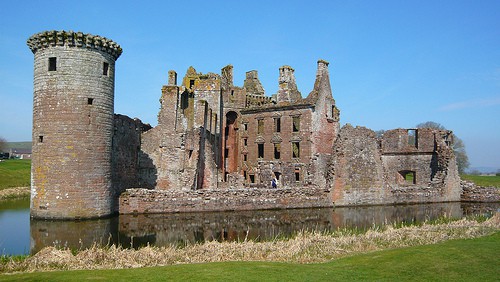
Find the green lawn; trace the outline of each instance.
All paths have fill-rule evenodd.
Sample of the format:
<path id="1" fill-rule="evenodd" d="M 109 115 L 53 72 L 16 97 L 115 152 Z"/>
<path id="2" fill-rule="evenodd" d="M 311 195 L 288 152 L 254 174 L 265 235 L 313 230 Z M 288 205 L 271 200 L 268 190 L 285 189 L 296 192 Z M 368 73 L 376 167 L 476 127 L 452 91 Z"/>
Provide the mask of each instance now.
<path id="1" fill-rule="evenodd" d="M 0 189 L 3 189 L 13 187 L 23 187 L 30 186 L 30 174 L 31 160 L 4 160 L 0 162 Z"/>
<path id="2" fill-rule="evenodd" d="M 500 231 L 492 235 L 476 239 L 458 240 L 452 240 L 439 244 L 380 251 L 344 258 L 321 264 L 305 264 L 265 262 L 229 262 L 179 265 L 136 269 L 50 272 L 18 274 L 12 275 L 0 275 L 0 280 L 19 281 L 72 281 L 91 280 L 114 281 L 361 281 L 373 280 L 382 281 L 497 281 L 500 276 Z"/>
<path id="3" fill-rule="evenodd" d="M 473 182 L 477 185 L 482 186 L 490 186 L 499 187 L 500 189 L 500 176 L 490 176 L 470 175 L 460 175 L 461 179 L 466 180 L 472 181 Z"/>

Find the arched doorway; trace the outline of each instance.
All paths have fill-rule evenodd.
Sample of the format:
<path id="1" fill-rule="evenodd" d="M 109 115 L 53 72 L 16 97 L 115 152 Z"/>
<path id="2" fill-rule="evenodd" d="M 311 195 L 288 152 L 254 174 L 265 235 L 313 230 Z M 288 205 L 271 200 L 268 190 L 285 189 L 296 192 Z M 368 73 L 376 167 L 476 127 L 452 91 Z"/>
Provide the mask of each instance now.
<path id="1" fill-rule="evenodd" d="M 236 172 L 238 167 L 238 146 L 237 131 L 238 129 L 237 124 L 238 114 L 233 111 L 229 111 L 226 115 L 224 141 L 225 139 L 224 146 L 224 158 L 225 162 L 224 164 L 225 170 L 225 174 Z"/>

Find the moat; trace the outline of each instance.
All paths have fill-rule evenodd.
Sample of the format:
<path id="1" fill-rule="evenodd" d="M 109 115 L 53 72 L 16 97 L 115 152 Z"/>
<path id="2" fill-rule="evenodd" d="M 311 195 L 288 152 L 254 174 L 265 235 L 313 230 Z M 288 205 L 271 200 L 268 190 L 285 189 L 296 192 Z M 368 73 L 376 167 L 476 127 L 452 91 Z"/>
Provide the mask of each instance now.
<path id="1" fill-rule="evenodd" d="M 109 244 L 121 245 L 126 248 L 150 245 L 154 246 L 183 245 L 213 240 L 222 241 L 241 241 L 248 240 L 263 241 L 292 236 L 301 230 L 332 231 L 341 228 L 352 228 L 363 229 L 387 223 L 401 223 L 420 222 L 443 217 L 458 218 L 474 215 L 490 215 L 500 208 L 500 203 L 463 203 L 459 202 L 409 205 L 375 206 L 306 209 L 197 213 L 187 213 L 132 215 L 122 215 L 106 219 L 77 221 L 63 221 L 29 220 L 29 199 L 0 202 L 0 254 L 13 255 L 34 253 L 46 246 L 68 247 L 74 249 L 86 248 L 95 243 L 104 245 Z"/>

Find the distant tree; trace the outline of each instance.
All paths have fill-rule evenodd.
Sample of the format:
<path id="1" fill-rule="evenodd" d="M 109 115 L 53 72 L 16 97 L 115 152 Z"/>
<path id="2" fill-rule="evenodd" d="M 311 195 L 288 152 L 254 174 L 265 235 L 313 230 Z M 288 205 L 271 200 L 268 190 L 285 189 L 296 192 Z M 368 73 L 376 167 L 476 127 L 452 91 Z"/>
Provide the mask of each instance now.
<path id="1" fill-rule="evenodd" d="M 382 137 L 385 132 L 385 130 L 379 130 L 375 131 L 376 136 L 380 138 L 381 137 Z"/>
<path id="2" fill-rule="evenodd" d="M 6 148 L 6 140 L 4 138 L 0 137 L 0 153 L 4 151 Z"/>
<path id="3" fill-rule="evenodd" d="M 469 163 L 468 156 L 465 149 L 465 145 L 462 140 L 453 133 L 452 135 L 453 141 L 453 149 L 455 154 L 458 170 L 460 174 L 464 174 L 466 169 L 469 167 Z M 418 128 L 431 128 L 441 130 L 447 130 L 444 126 L 438 123 L 431 121 L 426 121 L 428 122 L 421 123 L 416 126 Z"/>

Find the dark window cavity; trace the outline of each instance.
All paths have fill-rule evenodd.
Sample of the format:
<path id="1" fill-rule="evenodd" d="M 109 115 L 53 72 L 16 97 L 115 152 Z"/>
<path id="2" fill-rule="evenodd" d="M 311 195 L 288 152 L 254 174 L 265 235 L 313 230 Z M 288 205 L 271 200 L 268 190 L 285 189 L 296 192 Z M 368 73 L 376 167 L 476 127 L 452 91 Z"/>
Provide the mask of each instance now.
<path id="1" fill-rule="evenodd" d="M 275 118 L 274 119 L 274 124 L 275 126 L 274 125 L 275 132 L 279 133 L 281 130 L 281 121 L 279 117 Z"/>
<path id="2" fill-rule="evenodd" d="M 94 99 L 95 98 L 87 98 L 87 104 L 89 105 L 93 105 Z"/>
<path id="3" fill-rule="evenodd" d="M 103 74 L 104 76 L 108 76 L 109 67 L 109 63 L 105 62 L 103 62 Z"/>
<path id="4" fill-rule="evenodd" d="M 275 143 L 274 146 L 274 159 L 280 159 L 281 144 L 279 143 Z"/>
<path id="5" fill-rule="evenodd" d="M 258 144 L 258 158 L 264 158 L 264 145 L 265 144 L 262 143 Z"/>
<path id="6" fill-rule="evenodd" d="M 57 65 L 56 62 L 56 57 L 49 57 L 49 60 L 48 71 L 56 71 L 57 67 L 55 66 Z"/>
<path id="7" fill-rule="evenodd" d="M 300 131 L 300 117 L 297 116 L 292 118 L 292 130 L 293 132 L 297 132 Z"/>

